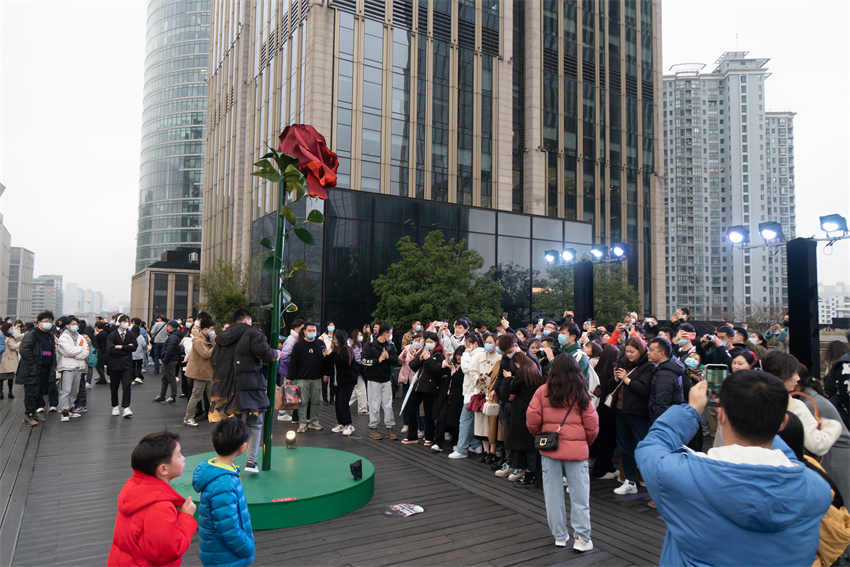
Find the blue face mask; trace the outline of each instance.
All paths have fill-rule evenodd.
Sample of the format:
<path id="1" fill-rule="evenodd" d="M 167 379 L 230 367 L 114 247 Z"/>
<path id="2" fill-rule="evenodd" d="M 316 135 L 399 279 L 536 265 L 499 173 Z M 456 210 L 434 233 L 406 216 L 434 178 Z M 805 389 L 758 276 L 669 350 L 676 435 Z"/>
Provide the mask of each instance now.
<path id="1" fill-rule="evenodd" d="M 416 332 L 421 332 L 422 330 L 422 326 L 418 324 L 414 326 Z"/>
<path id="2" fill-rule="evenodd" d="M 720 345 L 721 348 L 725 348 L 727 347 L 727 343 L 726 341 L 722 341 Z"/>
<path id="3" fill-rule="evenodd" d="M 79 326 L 77 325 L 71 325 L 68 327 L 71 332 L 76 333 L 78 332 L 79 328 Z"/>
<path id="4" fill-rule="evenodd" d="M 687 344 L 689 340 L 685 339 L 678 339 L 677 343 L 679 346 L 683 346 Z"/>
<path id="5" fill-rule="evenodd" d="M 514 352 L 506 353 L 505 355 L 508 359 L 512 359 L 515 353 L 515 350 Z"/>
<path id="6" fill-rule="evenodd" d="M 548 329 L 544 329 L 543 332 L 544 335 L 547 336 L 551 335 L 552 331 Z"/>
<path id="7" fill-rule="evenodd" d="M 315 339 L 316 337 L 316 332 L 307 332 L 305 336 L 309 339 Z"/>
<path id="8" fill-rule="evenodd" d="M 333 326 L 329 326 L 328 325 L 327 330 L 329 333 L 333 333 L 335 331 L 335 327 Z"/>
<path id="9" fill-rule="evenodd" d="M 559 333 L 558 338 L 558 342 L 561 346 L 565 346 L 567 343 L 567 336 Z"/>
<path id="10" fill-rule="evenodd" d="M 43 331 L 49 331 L 52 329 L 53 325 L 52 323 L 46 322 L 45 323 L 41 323 L 40 326 Z"/>
<path id="11" fill-rule="evenodd" d="M 756 345 L 758 344 L 758 339 L 754 337 L 751 337 L 748 339 L 751 344 Z"/>
<path id="12" fill-rule="evenodd" d="M 486 352 L 491 353 L 489 352 L 494 352 L 495 348 L 495 345 L 491 343 L 485 343 L 484 348 Z"/>
<path id="13" fill-rule="evenodd" d="M 502 350 L 500 348 L 496 347 L 495 350 L 496 353 L 500 355 L 504 354 Z"/>
<path id="14" fill-rule="evenodd" d="M 686 366 L 690 369 L 695 369 L 699 366 L 699 362 L 694 358 L 688 358 L 684 361 Z"/>

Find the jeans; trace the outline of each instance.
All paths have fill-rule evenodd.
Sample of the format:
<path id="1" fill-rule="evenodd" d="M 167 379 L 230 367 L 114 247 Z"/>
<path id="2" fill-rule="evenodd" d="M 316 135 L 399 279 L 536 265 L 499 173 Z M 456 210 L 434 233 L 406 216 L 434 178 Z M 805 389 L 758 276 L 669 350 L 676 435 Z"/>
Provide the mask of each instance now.
<path id="1" fill-rule="evenodd" d="M 122 392 L 122 401 L 121 406 L 125 408 L 130 407 L 131 399 L 131 393 L 132 371 L 131 367 L 121 371 L 113 371 L 110 375 L 110 381 L 111 403 L 112 407 L 118 406 L 118 389 L 121 388 Z"/>
<path id="2" fill-rule="evenodd" d="M 369 410 L 369 415 L 368 426 L 371 430 L 377 428 L 379 422 L 382 408 L 385 427 L 390 428 L 395 426 L 394 412 L 392 404 L 392 386 L 391 382 L 383 382 L 367 381 L 367 387 Z"/>
<path id="3" fill-rule="evenodd" d="M 155 373 L 160 374 L 161 352 L 165 343 L 154 343 L 152 346 L 152 350 L 151 355 L 154 361 Z"/>
<path id="4" fill-rule="evenodd" d="M 639 442 L 647 435 L 649 428 L 649 421 L 648 417 L 637 416 L 619 413 L 617 415 L 616 427 L 617 443 L 622 456 L 624 471 L 626 479 L 636 483 L 638 478 L 637 466 L 635 461 L 634 452 Z"/>
<path id="5" fill-rule="evenodd" d="M 192 392 L 186 410 L 184 417 L 184 421 L 195 418 L 198 404 L 203 402 L 204 396 L 210 389 L 211 381 L 198 380 L 194 380 Z"/>
<path id="6" fill-rule="evenodd" d="M 263 413 L 258 413 L 251 412 L 242 414 L 242 418 L 246 423 L 250 432 L 247 449 L 246 462 L 256 464 L 260 442 L 262 438 L 263 420 Z"/>
<path id="7" fill-rule="evenodd" d="M 59 393 L 59 400 L 58 409 L 64 413 L 73 408 L 74 397 L 77 395 L 80 384 L 80 380 L 81 372 L 77 368 L 76 370 L 65 370 L 61 371 L 61 379 Z"/>
<path id="8" fill-rule="evenodd" d="M 435 423 L 433 415 L 433 410 L 434 404 L 437 394 L 435 393 L 423 394 L 425 393 L 412 392 L 405 408 L 405 412 L 407 416 L 408 429 L 407 440 L 417 440 L 418 436 L 418 427 L 419 423 L 422 419 L 419 415 L 419 407 L 421 403 L 424 410 L 424 439 L 431 442 L 435 441 Z"/>
<path id="9" fill-rule="evenodd" d="M 335 408 L 337 423 L 341 425 L 350 425 L 352 422 L 350 405 L 349 404 L 354 387 L 354 383 L 340 384 L 336 387 Z"/>
<path id="10" fill-rule="evenodd" d="M 354 389 L 354 396 L 356 396 L 358 413 L 368 412 L 367 389 L 365 380 L 362 376 L 358 376 L 357 380 L 357 384 Z"/>
<path id="11" fill-rule="evenodd" d="M 299 417 L 304 419 L 304 423 L 313 422 L 317 424 L 320 423 L 318 417 L 320 412 L 321 402 L 321 389 L 322 379 L 306 379 L 304 380 L 299 380 L 298 384 L 301 388 L 302 401 L 299 407 Z"/>
<path id="12" fill-rule="evenodd" d="M 178 365 L 178 361 L 171 361 L 164 364 L 161 380 L 160 398 L 164 398 L 169 387 L 171 391 L 171 398 L 177 398 L 177 377 L 176 379 Z"/>
<path id="13" fill-rule="evenodd" d="M 464 404 L 460 417 L 458 441 L 456 448 L 457 452 L 466 455 L 469 449 L 480 449 L 482 446 L 482 442 L 474 437 L 474 412 L 469 411 Z"/>
<path id="14" fill-rule="evenodd" d="M 575 537 L 580 537 L 586 541 L 590 541 L 591 531 L 589 496 L 589 470 L 587 460 L 581 461 L 564 461 L 553 459 L 541 454 L 543 488 L 548 524 L 554 539 L 564 540 L 568 539 L 568 534 L 566 522 L 566 513 L 565 496 L 562 478 L 566 477 L 570 492 L 570 523 Z"/>

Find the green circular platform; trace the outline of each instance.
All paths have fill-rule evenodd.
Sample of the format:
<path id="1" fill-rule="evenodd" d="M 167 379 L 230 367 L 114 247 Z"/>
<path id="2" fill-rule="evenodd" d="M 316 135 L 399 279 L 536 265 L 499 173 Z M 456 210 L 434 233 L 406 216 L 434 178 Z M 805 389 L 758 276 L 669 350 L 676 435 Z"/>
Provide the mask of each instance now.
<path id="1" fill-rule="evenodd" d="M 258 473 L 247 473 L 243 470 L 240 475 L 244 489 L 254 530 L 268 530 L 302 525 L 329 520 L 356 510 L 369 502 L 374 492 L 374 466 L 372 462 L 353 453 L 331 449 L 300 446 L 294 449 L 273 447 L 271 470 Z M 216 456 L 214 452 L 186 456 L 185 473 L 172 482 L 173 487 L 183 496 L 191 496 L 197 504 L 200 498 L 191 485 L 193 470 L 199 464 Z M 355 481 L 348 465 L 358 460 L 362 461 L 362 480 Z M 236 460 L 240 467 L 244 467 L 244 456 Z"/>

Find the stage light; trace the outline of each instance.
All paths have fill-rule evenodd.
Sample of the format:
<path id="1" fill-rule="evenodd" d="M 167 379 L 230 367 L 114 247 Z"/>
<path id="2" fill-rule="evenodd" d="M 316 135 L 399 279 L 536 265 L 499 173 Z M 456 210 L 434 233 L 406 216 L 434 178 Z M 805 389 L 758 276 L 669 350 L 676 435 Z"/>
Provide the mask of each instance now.
<path id="1" fill-rule="evenodd" d="M 601 260 L 604 256 L 604 250 L 598 247 L 593 247 L 590 252 L 590 253 L 594 260 Z"/>
<path id="2" fill-rule="evenodd" d="M 847 232 L 847 223 L 846 218 L 838 214 L 831 214 L 820 217 L 820 225 L 822 230 L 828 234 L 834 232 Z"/>
<path id="3" fill-rule="evenodd" d="M 775 240 L 783 240 L 784 237 L 781 224 L 773 221 L 759 223 L 759 231 L 762 237 L 765 242 L 771 242 Z"/>
<path id="4" fill-rule="evenodd" d="M 544 254 L 544 258 L 547 263 L 551 264 L 555 262 L 559 255 L 558 251 L 554 250 L 547 250 Z"/>
<path id="5" fill-rule="evenodd" d="M 350 470 L 354 480 L 358 481 L 362 479 L 362 460 L 358 459 L 350 464 Z"/>
<path id="6" fill-rule="evenodd" d="M 296 448 L 296 430 L 288 430 L 285 436 L 286 445 L 288 449 L 292 449 Z"/>
<path id="7" fill-rule="evenodd" d="M 564 262 L 572 262 L 576 257 L 576 253 L 575 249 L 571 248 L 567 248 L 561 252 L 561 256 Z"/>
<path id="8" fill-rule="evenodd" d="M 614 258 L 620 259 L 624 257 L 626 253 L 626 246 L 620 243 L 615 243 L 611 248 L 611 253 Z"/>
<path id="9" fill-rule="evenodd" d="M 746 244 L 749 240 L 749 229 L 741 225 L 731 227 L 727 230 L 725 235 L 727 240 L 733 245 Z"/>

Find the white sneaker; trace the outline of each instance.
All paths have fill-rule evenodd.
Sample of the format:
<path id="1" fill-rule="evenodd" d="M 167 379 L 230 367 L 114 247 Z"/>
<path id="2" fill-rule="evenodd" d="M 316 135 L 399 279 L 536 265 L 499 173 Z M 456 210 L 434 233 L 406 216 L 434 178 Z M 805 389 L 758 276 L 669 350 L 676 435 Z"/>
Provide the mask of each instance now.
<path id="1" fill-rule="evenodd" d="M 636 494 L 638 493 L 638 489 L 636 484 L 626 479 L 621 486 L 613 490 L 613 492 L 618 495 L 625 495 Z"/>
<path id="2" fill-rule="evenodd" d="M 49 413 L 53 413 L 57 412 L 57 407 L 55 406 L 50 406 L 48 410 Z"/>
<path id="3" fill-rule="evenodd" d="M 555 539 L 555 546 L 558 547 L 562 547 L 562 548 L 567 546 L 568 541 L 569 537 L 565 539 Z"/>
<path id="4" fill-rule="evenodd" d="M 75 411 L 72 411 L 67 414 L 70 418 L 78 418 L 82 416 L 82 414 Z"/>
<path id="5" fill-rule="evenodd" d="M 111 415 L 114 416 L 120 416 L 120 407 L 118 406 L 114 406 L 112 409 Z"/>
<path id="6" fill-rule="evenodd" d="M 332 428 L 331 431 L 333 433 L 338 433 L 342 432 L 345 428 L 346 427 L 338 423 L 338 425 Z"/>
<path id="7" fill-rule="evenodd" d="M 308 424 L 308 427 L 310 430 L 319 431 L 323 430 L 323 426 L 317 421 Z"/>
<path id="8" fill-rule="evenodd" d="M 348 425 L 343 428 L 342 433 L 343 436 L 349 436 L 353 434 L 356 428 L 352 425 Z"/>
<path id="9" fill-rule="evenodd" d="M 609 472 L 598 478 L 602 480 L 607 480 L 618 479 L 619 477 L 619 471 L 612 471 L 614 472 Z"/>
<path id="10" fill-rule="evenodd" d="M 308 427 L 306 423 L 301 423 L 303 424 L 299 424 L 297 429 L 297 433 L 304 433 L 307 431 L 307 427 Z"/>
<path id="11" fill-rule="evenodd" d="M 259 473 L 259 469 L 256 463 L 246 463 L 246 465 L 244 469 L 246 472 L 253 473 Z"/>
<path id="12" fill-rule="evenodd" d="M 483 451 L 483 447 L 479 447 L 475 448 L 471 447 L 468 450 L 469 452 L 480 455 Z"/>
<path id="13" fill-rule="evenodd" d="M 509 481 L 513 482 L 523 480 L 525 475 L 524 470 L 520 469 L 514 469 L 507 477 Z"/>
<path id="14" fill-rule="evenodd" d="M 573 546 L 573 550 L 581 552 L 585 552 L 593 550 L 593 544 L 591 540 L 585 540 L 579 536 L 576 536 Z"/>
<path id="15" fill-rule="evenodd" d="M 123 417 L 126 418 L 131 418 L 134 414 L 134 413 L 130 407 L 126 407 L 123 411 Z"/>
<path id="16" fill-rule="evenodd" d="M 286 422 L 290 422 L 293 420 L 292 415 L 288 412 L 284 412 L 286 413 L 281 413 L 277 416 L 277 420 L 279 421 Z"/>
<path id="17" fill-rule="evenodd" d="M 198 423 L 195 419 L 191 418 L 189 419 L 184 419 L 183 424 L 187 426 L 194 427 L 199 427 Z"/>
<path id="18" fill-rule="evenodd" d="M 86 385 L 86 389 L 91 389 L 93 388 L 93 384 L 91 382 L 87 382 Z"/>
<path id="19" fill-rule="evenodd" d="M 69 422 L 70 420 L 70 416 L 66 414 L 62 414 L 64 415 L 61 415 L 60 420 L 62 422 Z"/>
<path id="20" fill-rule="evenodd" d="M 503 463 L 501 468 L 494 472 L 495 476 L 501 478 L 505 478 L 511 473 L 511 469 L 509 464 L 506 462 Z"/>
<path id="21" fill-rule="evenodd" d="M 437 452 L 442 452 L 442 451 L 441 447 L 437 444 L 433 444 L 431 447 L 431 450 Z"/>
<path id="22" fill-rule="evenodd" d="M 456 450 L 451 453 L 448 456 L 449 459 L 462 459 L 469 458 L 467 454 L 460 453 Z"/>
<path id="23" fill-rule="evenodd" d="M 408 426 L 404 424 L 400 431 L 401 434 L 404 434 L 408 432 Z"/>
<path id="24" fill-rule="evenodd" d="M 37 413 L 43 413 L 45 412 L 45 408 L 44 407 L 40 407 L 36 409 Z"/>

